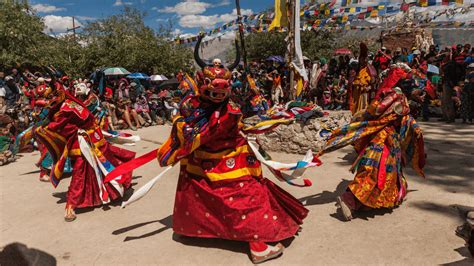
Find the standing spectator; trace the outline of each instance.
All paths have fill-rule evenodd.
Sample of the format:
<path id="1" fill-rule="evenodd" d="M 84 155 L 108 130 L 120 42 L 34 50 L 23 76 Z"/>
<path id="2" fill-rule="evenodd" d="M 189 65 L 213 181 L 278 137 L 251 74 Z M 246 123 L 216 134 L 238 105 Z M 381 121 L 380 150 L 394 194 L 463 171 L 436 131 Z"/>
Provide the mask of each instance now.
<path id="1" fill-rule="evenodd" d="M 383 71 L 389 67 L 392 59 L 389 53 L 385 47 L 382 47 L 381 50 L 379 50 L 374 60 L 374 64 L 379 70 Z"/>
<path id="2" fill-rule="evenodd" d="M 443 71 L 444 75 L 443 80 L 442 105 L 443 111 L 443 119 L 448 123 L 454 122 L 455 116 L 455 112 L 453 100 L 454 92 L 453 88 L 461 81 L 464 76 L 464 69 L 461 64 L 456 63 L 454 58 L 446 63 L 443 67 Z"/>
<path id="3" fill-rule="evenodd" d="M 414 55 L 413 52 L 418 49 L 416 47 L 412 47 L 411 49 L 411 53 L 407 55 L 408 63 L 411 64 L 413 60 Z"/>
<path id="4" fill-rule="evenodd" d="M 5 79 L 5 88 L 6 92 L 5 97 L 6 106 L 9 107 L 14 107 L 17 103 L 20 98 L 20 91 L 12 76 L 7 76 Z"/>
<path id="5" fill-rule="evenodd" d="M 6 105 L 5 101 L 6 93 L 5 83 L 3 79 L 4 79 L 4 72 L 0 72 L 0 115 L 4 114 L 6 110 Z"/>
<path id="6" fill-rule="evenodd" d="M 465 58 L 469 55 L 463 50 L 463 46 L 460 44 L 458 44 L 453 51 L 453 60 L 457 63 L 461 65 L 464 65 Z M 453 47 L 454 49 L 454 46 Z"/>
<path id="7" fill-rule="evenodd" d="M 421 63 L 422 63 L 421 56 L 421 52 L 418 50 L 414 50 L 412 54 L 413 54 L 412 59 L 410 65 L 410 67 L 415 69 L 419 67 L 420 67 Z"/>
<path id="8" fill-rule="evenodd" d="M 436 50 L 436 49 L 435 45 L 431 45 L 429 48 L 429 50 L 425 57 L 426 61 L 431 64 L 432 63 L 435 61 L 438 54 Z"/>
<path id="9" fill-rule="evenodd" d="M 402 54 L 402 48 L 398 47 L 397 47 L 395 51 L 395 53 L 393 59 L 393 63 L 403 63 L 407 62 L 407 60 L 406 55 Z"/>
<path id="10" fill-rule="evenodd" d="M 461 100 L 461 108 L 460 112 L 461 114 L 462 122 L 465 123 L 468 121 L 471 123 L 473 122 L 474 114 L 474 73 L 471 73 L 466 76 L 467 81 L 462 89 Z"/>
<path id="11" fill-rule="evenodd" d="M 267 75 L 267 79 L 272 81 L 271 98 L 274 106 L 280 103 L 280 100 L 283 96 L 283 92 L 281 84 L 281 77 L 276 69 L 269 74 Z"/>

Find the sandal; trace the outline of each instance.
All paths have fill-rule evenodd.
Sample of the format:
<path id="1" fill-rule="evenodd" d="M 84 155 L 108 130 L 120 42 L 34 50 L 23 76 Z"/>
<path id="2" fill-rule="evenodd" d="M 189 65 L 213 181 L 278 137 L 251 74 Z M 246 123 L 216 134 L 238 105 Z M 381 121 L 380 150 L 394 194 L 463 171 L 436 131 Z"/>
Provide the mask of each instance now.
<path id="1" fill-rule="evenodd" d="M 276 246 L 272 246 L 268 245 L 267 249 L 261 252 L 258 252 L 251 250 L 251 259 L 254 264 L 258 264 L 278 257 L 282 255 L 285 248 L 284 247 L 280 242 Z"/>
<path id="2" fill-rule="evenodd" d="M 42 182 L 50 182 L 50 177 L 47 175 L 42 175 L 44 176 L 40 176 L 39 180 Z"/>
<path id="3" fill-rule="evenodd" d="M 64 218 L 66 222 L 70 222 L 74 221 L 77 217 L 74 211 L 74 208 L 70 205 L 66 205 L 66 213 Z"/>

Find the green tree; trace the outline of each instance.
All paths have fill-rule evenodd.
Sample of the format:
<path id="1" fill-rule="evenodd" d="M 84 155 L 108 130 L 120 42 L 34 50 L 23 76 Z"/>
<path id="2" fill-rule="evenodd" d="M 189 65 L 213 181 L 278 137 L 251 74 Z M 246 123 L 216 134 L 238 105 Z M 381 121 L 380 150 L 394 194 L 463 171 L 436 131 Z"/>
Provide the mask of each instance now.
<path id="1" fill-rule="evenodd" d="M 186 66 L 188 60 L 192 58 L 189 51 L 183 47 L 173 45 L 171 39 L 168 39 L 169 31 L 164 31 L 157 34 L 152 29 L 144 24 L 144 17 L 146 14 L 127 6 L 122 13 L 110 16 L 87 24 L 83 30 L 81 39 L 84 44 L 85 56 L 85 64 L 86 68 L 91 69 L 98 66 L 121 66 L 131 71 L 150 73 L 154 71 L 158 71 L 168 74 Z"/>
<path id="2" fill-rule="evenodd" d="M 285 56 L 287 49 L 287 45 L 285 39 L 287 37 L 287 33 L 283 32 L 261 32 L 259 33 L 253 33 L 248 35 L 245 39 L 247 52 L 249 60 L 254 60 L 263 59 L 273 55 L 278 55 Z M 319 32 L 307 31 L 301 31 L 301 43 L 303 54 L 311 59 L 315 59 L 316 57 L 327 56 L 333 51 L 335 37 L 333 33 L 318 31 Z"/>
<path id="3" fill-rule="evenodd" d="M 8 67 L 17 66 L 23 63 L 30 63 L 35 64 L 39 62 L 42 56 L 42 47 L 45 42 L 49 42 L 49 37 L 42 33 L 44 26 L 41 18 L 30 11 L 28 11 L 28 4 L 9 2 L 1 2 L 0 7 L 0 67 L 4 68 Z"/>

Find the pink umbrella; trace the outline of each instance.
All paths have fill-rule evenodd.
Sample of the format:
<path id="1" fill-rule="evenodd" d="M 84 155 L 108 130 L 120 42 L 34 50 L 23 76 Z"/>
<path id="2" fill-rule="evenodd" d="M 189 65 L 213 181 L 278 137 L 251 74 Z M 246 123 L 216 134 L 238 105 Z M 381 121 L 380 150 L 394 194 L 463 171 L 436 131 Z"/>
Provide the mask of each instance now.
<path id="1" fill-rule="evenodd" d="M 333 52 L 337 55 L 350 55 L 352 54 L 351 50 L 350 50 L 347 48 L 340 48 L 338 49 L 337 49 Z"/>

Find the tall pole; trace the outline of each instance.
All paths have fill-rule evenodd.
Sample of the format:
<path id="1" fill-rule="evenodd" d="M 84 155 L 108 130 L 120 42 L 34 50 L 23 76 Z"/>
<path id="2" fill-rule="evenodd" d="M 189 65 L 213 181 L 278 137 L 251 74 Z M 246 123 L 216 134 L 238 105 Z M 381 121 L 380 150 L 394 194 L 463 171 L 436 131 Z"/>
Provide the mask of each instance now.
<path id="1" fill-rule="evenodd" d="M 76 39 L 76 29 L 78 29 L 81 27 L 79 26 L 76 27 L 75 22 L 75 18 L 73 15 L 72 20 L 72 26 L 73 26 L 70 30 L 68 27 L 67 32 L 72 31 L 73 31 L 73 36 L 75 42 Z"/>
<path id="2" fill-rule="evenodd" d="M 295 25 L 295 13 L 294 6 L 295 8 L 294 1 L 296 0 L 288 0 L 287 3 L 287 7 L 288 17 L 290 18 L 289 23 L 288 34 L 288 40 L 290 48 L 290 50 L 288 56 L 288 65 L 290 73 L 290 80 L 289 82 L 290 86 L 289 91 L 290 89 L 290 99 L 295 99 L 296 95 L 295 96 L 294 85 L 294 72 L 291 66 L 292 61 L 293 61 L 295 50 L 295 28 L 300 25 Z"/>
<path id="3" fill-rule="evenodd" d="M 243 58 L 243 62 L 244 70 L 247 71 L 247 56 L 245 46 L 244 33 L 244 29 L 242 20 L 240 4 L 240 0 L 236 0 L 236 7 L 238 19 L 238 23 L 240 40 Z"/>

